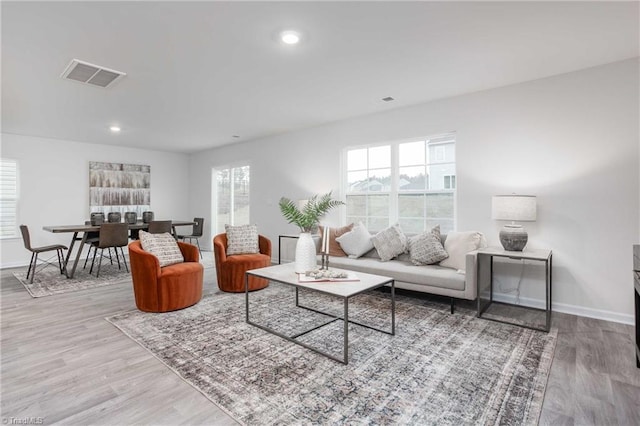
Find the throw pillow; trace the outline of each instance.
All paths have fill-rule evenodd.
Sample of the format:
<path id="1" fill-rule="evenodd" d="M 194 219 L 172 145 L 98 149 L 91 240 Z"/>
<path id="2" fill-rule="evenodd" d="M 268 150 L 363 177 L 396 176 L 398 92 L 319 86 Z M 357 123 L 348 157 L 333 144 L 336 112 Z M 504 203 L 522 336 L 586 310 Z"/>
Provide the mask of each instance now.
<path id="1" fill-rule="evenodd" d="M 237 226 L 225 225 L 225 228 L 227 236 L 227 246 L 226 255 L 247 254 L 252 254 L 259 253 L 259 237 L 256 225 L 241 225 Z"/>
<path id="2" fill-rule="evenodd" d="M 381 261 L 388 261 L 401 254 L 407 250 L 407 238 L 398 224 L 396 224 L 376 234 L 372 239 L 373 244 L 377 251 Z"/>
<path id="3" fill-rule="evenodd" d="M 355 224 L 351 223 L 349 225 L 337 228 L 330 228 L 329 235 L 329 255 L 335 257 L 346 257 L 347 255 L 340 245 L 336 240 L 336 238 L 352 230 Z M 319 225 L 320 236 L 324 235 L 324 227 Z"/>
<path id="4" fill-rule="evenodd" d="M 360 222 L 350 231 L 345 233 L 336 239 L 342 249 L 351 258 L 357 258 L 374 248 L 373 244 L 371 240 L 371 236 L 362 222 Z"/>
<path id="5" fill-rule="evenodd" d="M 170 265 L 184 262 L 184 258 L 180 249 L 174 237 L 170 233 L 154 234 L 149 233 L 143 230 L 139 230 L 139 238 L 143 249 L 157 257 L 161 268 Z"/>
<path id="6" fill-rule="evenodd" d="M 441 261 L 445 259 L 449 256 L 442 245 L 440 233 L 440 226 L 438 225 L 431 230 L 410 238 L 408 244 L 409 244 L 410 258 L 411 262 L 415 265 L 430 265 Z"/>
<path id="7" fill-rule="evenodd" d="M 449 254 L 448 258 L 440 262 L 440 266 L 451 268 L 464 272 L 466 267 L 466 254 L 482 247 L 486 246 L 486 242 L 482 233 L 473 231 L 469 231 L 465 232 L 452 232 L 448 233 L 444 244 L 445 251 Z"/>

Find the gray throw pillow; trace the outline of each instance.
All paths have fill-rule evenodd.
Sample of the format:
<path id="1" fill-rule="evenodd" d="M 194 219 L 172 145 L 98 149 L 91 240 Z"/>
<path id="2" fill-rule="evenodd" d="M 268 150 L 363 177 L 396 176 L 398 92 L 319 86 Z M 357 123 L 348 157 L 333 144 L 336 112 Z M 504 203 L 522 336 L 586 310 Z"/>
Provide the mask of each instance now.
<path id="1" fill-rule="evenodd" d="M 225 225 L 225 228 L 227 236 L 227 246 L 226 255 L 245 254 L 252 254 L 259 253 L 259 237 L 256 225 L 241 225 L 237 226 Z"/>
<path id="2" fill-rule="evenodd" d="M 437 263 L 449 257 L 442 244 L 440 233 L 440 227 L 439 225 L 428 231 L 412 237 L 409 240 L 410 261 L 415 265 L 428 265 Z"/>
<path id="3" fill-rule="evenodd" d="M 376 234 L 372 239 L 373 244 L 377 251 L 379 256 L 382 261 L 388 261 L 401 254 L 407 250 L 407 238 L 398 224 L 396 224 Z"/>
<path id="4" fill-rule="evenodd" d="M 184 258 L 180 249 L 174 237 L 169 233 L 155 234 L 151 234 L 140 229 L 139 237 L 143 250 L 144 250 L 156 256 L 159 261 L 160 267 L 164 267 L 170 265 L 184 262 Z"/>

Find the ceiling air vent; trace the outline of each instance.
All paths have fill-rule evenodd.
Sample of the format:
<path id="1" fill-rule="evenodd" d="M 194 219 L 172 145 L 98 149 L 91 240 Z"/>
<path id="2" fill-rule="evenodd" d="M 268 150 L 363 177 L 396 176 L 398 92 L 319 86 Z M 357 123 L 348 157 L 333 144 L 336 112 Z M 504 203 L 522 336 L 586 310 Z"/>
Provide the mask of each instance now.
<path id="1" fill-rule="evenodd" d="M 120 78 L 126 75 L 125 73 L 75 59 L 73 58 L 60 77 L 105 88 L 107 87 Z"/>

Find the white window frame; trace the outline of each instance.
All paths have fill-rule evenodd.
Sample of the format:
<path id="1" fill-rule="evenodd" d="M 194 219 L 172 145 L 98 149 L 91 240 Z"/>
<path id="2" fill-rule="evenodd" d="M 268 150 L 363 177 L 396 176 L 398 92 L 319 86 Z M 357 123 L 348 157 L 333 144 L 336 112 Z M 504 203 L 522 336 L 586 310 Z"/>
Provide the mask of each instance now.
<path id="1" fill-rule="evenodd" d="M 383 142 L 350 146 L 343 149 L 341 157 L 341 185 L 343 197 L 347 200 L 347 196 L 358 195 L 389 195 L 389 226 L 399 222 L 398 200 L 400 194 L 421 193 L 427 194 L 436 192 L 434 190 L 400 191 L 398 187 L 399 183 L 400 170 L 399 161 L 399 146 L 404 143 L 432 140 L 452 136 L 457 147 L 457 136 L 455 132 L 449 132 L 442 134 L 398 140 L 390 142 Z M 348 172 L 348 152 L 352 150 L 380 147 L 383 146 L 390 146 L 391 168 L 391 191 L 385 191 L 365 192 L 367 191 L 355 192 L 349 191 Z M 457 177 L 455 188 L 445 190 L 446 192 L 453 191 L 453 230 L 457 230 Z M 440 164 L 445 159 L 437 160 L 435 158 L 426 164 L 428 166 L 435 166 Z M 347 209 L 342 209 L 341 221 L 344 225 L 347 221 Z M 452 163 L 457 166 L 457 154 L 456 159 Z M 431 180 L 433 176 L 427 175 L 427 179 Z M 452 176 L 457 176 L 457 172 Z"/>
<path id="2" fill-rule="evenodd" d="M 19 181 L 19 164 L 18 160 L 10 158 L 0 158 L 0 168 L 2 169 L 0 175 L 0 184 L 2 185 L 2 189 L 0 192 L 0 199 L 4 204 L 5 200 L 9 202 L 13 201 L 13 209 L 15 213 L 13 224 L 6 225 L 12 229 L 6 233 L 3 232 L 4 226 L 0 229 L 0 239 L 14 239 L 19 237 L 18 227 L 20 188 Z M 5 194 L 5 185 L 11 184 L 7 181 L 13 181 L 15 184 L 14 193 L 12 197 Z M 14 173 L 7 179 L 6 173 L 10 170 Z M 6 216 L 4 214 L 2 218 L 3 226 Z M 11 163 L 11 167 L 7 169 L 8 163 Z"/>

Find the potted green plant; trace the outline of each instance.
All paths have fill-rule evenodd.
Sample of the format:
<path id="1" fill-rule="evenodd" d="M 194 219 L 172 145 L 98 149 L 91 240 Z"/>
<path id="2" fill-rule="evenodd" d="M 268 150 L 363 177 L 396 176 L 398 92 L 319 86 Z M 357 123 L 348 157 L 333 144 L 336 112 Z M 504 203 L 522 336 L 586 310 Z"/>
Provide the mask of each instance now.
<path id="1" fill-rule="evenodd" d="M 316 248 L 310 232 L 319 224 L 320 219 L 329 211 L 337 206 L 344 205 L 344 202 L 332 199 L 331 192 L 323 195 L 315 195 L 308 200 L 305 205 L 300 208 L 291 200 L 283 196 L 279 202 L 280 209 L 285 219 L 290 223 L 294 224 L 300 228 L 300 234 L 296 245 L 295 268 L 296 272 L 303 273 L 309 270 L 316 269 Z"/>

